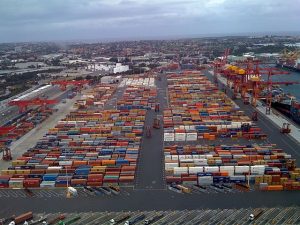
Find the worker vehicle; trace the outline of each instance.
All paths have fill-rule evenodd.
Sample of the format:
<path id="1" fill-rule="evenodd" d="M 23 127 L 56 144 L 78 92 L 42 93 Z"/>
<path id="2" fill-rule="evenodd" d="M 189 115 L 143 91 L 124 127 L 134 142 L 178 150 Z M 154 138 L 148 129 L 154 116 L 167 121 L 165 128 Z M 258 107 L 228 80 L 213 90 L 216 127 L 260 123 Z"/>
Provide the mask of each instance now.
<path id="1" fill-rule="evenodd" d="M 109 187 L 111 191 L 114 195 L 119 195 L 120 193 L 120 188 L 115 186 L 109 186 Z"/>
<path id="2" fill-rule="evenodd" d="M 252 121 L 258 121 L 258 112 L 256 111 L 255 110 L 252 114 Z"/>
<path id="3" fill-rule="evenodd" d="M 12 157 L 10 148 L 6 147 L 3 149 L 3 154 L 2 158 L 4 161 L 8 161 L 12 160 Z"/>
<path id="4" fill-rule="evenodd" d="M 249 215 L 249 220 L 252 221 L 258 218 L 263 212 L 263 210 L 261 209 L 257 209 L 257 210 L 253 212 L 253 213 Z"/>
<path id="5" fill-rule="evenodd" d="M 78 196 L 78 193 L 76 189 L 72 187 L 68 187 L 67 190 L 67 195 L 74 196 Z"/>
<path id="6" fill-rule="evenodd" d="M 280 131 L 282 134 L 287 134 L 291 132 L 290 125 L 289 123 L 283 123 L 283 125 Z"/>
<path id="7" fill-rule="evenodd" d="M 160 129 L 160 120 L 158 118 L 154 118 L 153 124 L 153 128 L 158 129 Z"/>
<path id="8" fill-rule="evenodd" d="M 126 225 L 131 225 L 136 223 L 144 219 L 145 219 L 146 216 L 143 214 L 139 216 L 130 220 L 128 220 L 123 224 Z"/>

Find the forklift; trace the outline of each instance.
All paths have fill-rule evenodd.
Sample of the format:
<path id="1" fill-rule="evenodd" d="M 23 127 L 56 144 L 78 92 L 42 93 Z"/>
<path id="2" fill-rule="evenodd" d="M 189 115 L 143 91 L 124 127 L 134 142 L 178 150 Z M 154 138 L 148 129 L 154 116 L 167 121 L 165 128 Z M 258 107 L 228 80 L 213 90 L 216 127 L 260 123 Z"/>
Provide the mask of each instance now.
<path id="1" fill-rule="evenodd" d="M 256 111 L 255 110 L 252 114 L 252 121 L 258 121 L 258 112 Z"/>
<path id="2" fill-rule="evenodd" d="M 291 132 L 290 125 L 289 123 L 283 123 L 283 125 L 281 129 L 280 130 L 281 133 L 283 134 L 287 134 Z"/>
<path id="3" fill-rule="evenodd" d="M 247 96 L 246 95 L 243 99 L 243 103 L 246 105 L 249 105 L 250 103 L 250 98 Z"/>
<path id="4" fill-rule="evenodd" d="M 153 124 L 153 128 L 158 129 L 160 129 L 160 119 L 156 118 L 154 118 Z"/>
<path id="5" fill-rule="evenodd" d="M 6 147 L 3 149 L 3 154 L 2 158 L 4 161 L 8 161 L 12 160 L 12 157 L 10 148 Z"/>
<path id="6" fill-rule="evenodd" d="M 161 104 L 157 103 L 155 105 L 155 112 L 159 112 L 160 110 L 160 105 Z"/>

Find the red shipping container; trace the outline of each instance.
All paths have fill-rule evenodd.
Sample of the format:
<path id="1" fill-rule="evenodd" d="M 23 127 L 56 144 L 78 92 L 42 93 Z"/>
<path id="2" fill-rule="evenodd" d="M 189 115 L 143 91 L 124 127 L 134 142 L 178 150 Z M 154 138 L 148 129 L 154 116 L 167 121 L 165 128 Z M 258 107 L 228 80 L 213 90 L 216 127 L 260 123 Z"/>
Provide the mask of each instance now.
<path id="1" fill-rule="evenodd" d="M 0 183 L 0 188 L 9 188 L 9 184 L 7 183 Z"/>
<path id="2" fill-rule="evenodd" d="M 168 176 L 167 175 L 166 180 L 167 183 L 180 182 L 181 184 L 182 180 L 181 177 L 179 177 Z"/>
<path id="3" fill-rule="evenodd" d="M 87 181 L 87 185 L 90 186 L 95 187 L 99 187 L 103 186 L 103 183 L 101 182 Z"/>

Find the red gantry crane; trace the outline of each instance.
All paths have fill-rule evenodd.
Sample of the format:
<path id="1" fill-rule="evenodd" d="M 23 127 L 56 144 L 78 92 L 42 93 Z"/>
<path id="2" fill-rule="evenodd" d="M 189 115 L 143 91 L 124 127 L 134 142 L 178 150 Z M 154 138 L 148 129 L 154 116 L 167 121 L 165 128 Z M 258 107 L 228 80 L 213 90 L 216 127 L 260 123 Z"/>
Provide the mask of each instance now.
<path id="1" fill-rule="evenodd" d="M 299 82 L 291 81 L 283 81 L 275 82 L 271 80 L 272 76 L 277 75 L 284 75 L 289 74 L 288 72 L 280 70 L 276 68 L 258 68 L 259 73 L 258 71 L 259 76 L 251 79 L 253 90 L 253 100 L 252 102 L 255 107 L 258 99 L 266 99 L 266 114 L 270 114 L 271 107 L 272 101 L 272 89 L 274 85 L 286 85 L 299 84 Z M 260 96 L 261 91 L 266 89 L 267 91 L 267 95 L 262 97 L 263 96 Z M 267 75 L 267 79 L 265 81 L 261 80 L 261 75 L 264 75 L 263 74 Z"/>
<path id="2" fill-rule="evenodd" d="M 36 99 L 26 100 L 14 100 L 9 102 L 8 104 L 11 106 L 17 106 L 19 108 L 19 112 L 21 113 L 26 111 L 28 106 L 39 106 L 46 107 L 48 105 L 55 104 L 59 102 L 56 100 L 46 99 L 34 98 Z"/>
<path id="3" fill-rule="evenodd" d="M 222 72 L 223 68 L 226 64 L 228 59 L 228 54 L 229 56 L 230 49 L 225 49 L 224 54 L 221 58 L 216 59 L 213 63 L 214 69 L 214 74 L 213 72 L 214 78 L 214 83 L 216 84 L 218 83 L 218 79 L 217 75 Z"/>
<path id="4" fill-rule="evenodd" d="M 16 128 L 15 126 L 3 126 L 1 127 L 0 128 L 0 136 L 3 135 L 5 135 Z"/>
<path id="5" fill-rule="evenodd" d="M 59 85 L 62 91 L 66 90 L 66 88 L 68 85 L 72 85 L 75 86 L 80 89 L 84 86 L 82 85 L 88 84 L 91 82 L 88 80 L 58 80 L 56 81 L 52 81 L 51 84 L 54 85 Z"/>

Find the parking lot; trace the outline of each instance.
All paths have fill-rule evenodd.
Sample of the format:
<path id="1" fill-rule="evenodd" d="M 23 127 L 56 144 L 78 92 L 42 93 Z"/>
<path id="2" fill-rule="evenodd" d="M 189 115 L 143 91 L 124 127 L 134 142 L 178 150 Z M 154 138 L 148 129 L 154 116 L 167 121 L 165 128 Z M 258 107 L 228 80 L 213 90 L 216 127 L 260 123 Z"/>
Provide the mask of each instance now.
<path id="1" fill-rule="evenodd" d="M 108 225 L 113 224 L 111 220 L 113 219 L 116 224 L 124 224 L 127 220 L 131 224 L 142 225 L 140 224 L 167 225 L 179 225 L 183 224 L 188 225 L 200 224 L 207 225 L 245 225 L 254 224 L 258 225 L 262 224 L 266 225 L 273 224 L 271 225 L 282 224 L 300 224 L 300 207 L 293 207 L 283 208 L 279 207 L 277 208 L 258 208 L 254 209 L 250 208 L 232 209 L 219 209 L 211 210 L 207 209 L 199 210 L 154 211 L 116 212 L 88 212 L 64 214 L 65 217 L 64 222 L 71 224 L 78 225 L 83 224 L 87 225 L 98 224 Z M 34 219 L 43 218 L 48 221 L 61 215 L 60 213 L 52 214 L 35 214 Z M 262 212 L 255 217 L 253 221 L 249 221 L 249 215 L 256 212 Z M 69 223 L 68 221 L 74 221 Z M 148 223 L 144 222 L 148 221 Z"/>
<path id="2" fill-rule="evenodd" d="M 3 198 L 66 198 L 66 193 L 67 193 L 66 189 L 60 188 L 56 188 L 54 189 L 0 189 L 0 199 Z M 113 197 L 118 195 L 123 197 L 130 196 L 130 191 L 132 191 L 132 188 L 122 188 L 119 193 L 115 193 L 111 191 L 105 192 L 105 189 L 99 188 L 76 188 L 78 195 L 78 197 L 100 197 L 98 198 L 105 197 Z"/>

